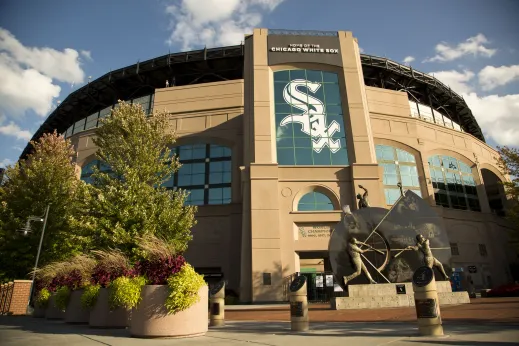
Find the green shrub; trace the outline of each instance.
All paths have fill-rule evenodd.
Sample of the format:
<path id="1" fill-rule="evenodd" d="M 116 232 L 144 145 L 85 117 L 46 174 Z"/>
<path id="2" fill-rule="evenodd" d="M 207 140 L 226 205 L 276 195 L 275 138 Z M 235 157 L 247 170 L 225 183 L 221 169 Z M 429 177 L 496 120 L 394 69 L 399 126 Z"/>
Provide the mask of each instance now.
<path id="1" fill-rule="evenodd" d="M 144 277 L 139 276 L 134 278 L 122 277 L 118 278 L 111 282 L 109 293 L 110 291 L 109 297 L 110 305 L 112 309 L 119 307 L 123 307 L 129 309 L 133 308 L 137 306 L 141 299 L 141 293 L 142 287 L 147 283 Z"/>
<path id="2" fill-rule="evenodd" d="M 56 307 L 63 311 L 65 310 L 68 304 L 71 292 L 69 288 L 65 286 L 61 286 L 56 292 L 55 297 L 55 301 Z"/>
<path id="3" fill-rule="evenodd" d="M 39 308 L 46 308 L 51 295 L 47 288 L 43 288 L 36 296 L 35 301 L 35 306 Z"/>
<path id="4" fill-rule="evenodd" d="M 170 293 L 166 300 L 165 305 L 171 315 L 172 314 L 182 311 L 188 308 L 199 301 L 200 298 L 198 294 L 199 289 L 205 285 L 206 285 L 202 275 L 196 273 L 192 266 L 186 263 L 179 272 L 173 275 L 168 278 L 168 285 Z"/>
<path id="5" fill-rule="evenodd" d="M 99 296 L 100 285 L 89 285 L 84 288 L 84 291 L 81 297 L 81 303 L 82 307 L 88 309 L 92 308 L 95 304 L 97 300 L 98 294 Z"/>

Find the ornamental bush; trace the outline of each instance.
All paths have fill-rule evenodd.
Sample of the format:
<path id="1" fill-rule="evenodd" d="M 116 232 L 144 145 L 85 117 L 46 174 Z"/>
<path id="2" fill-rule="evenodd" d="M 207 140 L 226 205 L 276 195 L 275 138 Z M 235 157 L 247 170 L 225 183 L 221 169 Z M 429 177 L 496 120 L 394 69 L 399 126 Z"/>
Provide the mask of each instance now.
<path id="1" fill-rule="evenodd" d="M 188 308 L 199 301 L 200 299 L 198 292 L 206 283 L 205 282 L 202 275 L 196 273 L 193 267 L 186 263 L 179 272 L 171 276 L 167 281 L 170 293 L 165 303 L 168 313 L 173 314 L 184 310 Z"/>
<path id="2" fill-rule="evenodd" d="M 136 263 L 134 269 L 137 275 L 144 276 L 147 278 L 148 284 L 155 285 L 166 285 L 169 277 L 181 271 L 186 262 L 184 257 L 180 255 L 177 256 L 168 256 L 160 259 L 156 258 L 149 260 L 148 259 L 142 260 Z"/>
<path id="3" fill-rule="evenodd" d="M 35 306 L 39 308 L 46 308 L 51 295 L 48 289 L 46 288 L 41 288 L 35 298 Z"/>
<path id="4" fill-rule="evenodd" d="M 81 304 L 83 308 L 89 309 L 93 307 L 96 303 L 99 293 L 99 291 L 101 287 L 100 285 L 89 285 L 84 288 L 84 291 L 81 297 Z"/>
<path id="5" fill-rule="evenodd" d="M 116 279 L 110 284 L 109 299 L 110 305 L 112 309 L 119 307 L 125 307 L 123 308 L 131 309 L 137 306 L 141 299 L 141 289 L 146 283 L 145 277 L 139 276 L 132 278 L 123 276 Z"/>
<path id="6" fill-rule="evenodd" d="M 71 292 L 69 288 L 67 286 L 63 286 L 59 288 L 58 288 L 55 295 L 55 301 L 56 307 L 63 311 L 65 310 L 68 304 L 70 297 Z"/>
<path id="7" fill-rule="evenodd" d="M 97 259 L 97 263 L 93 269 L 91 276 L 91 284 L 95 285 L 99 285 L 104 288 L 108 287 L 112 281 L 122 276 L 133 277 L 135 276 L 129 262 L 128 258 L 120 250 L 114 249 L 108 250 L 98 250 L 92 251 Z"/>

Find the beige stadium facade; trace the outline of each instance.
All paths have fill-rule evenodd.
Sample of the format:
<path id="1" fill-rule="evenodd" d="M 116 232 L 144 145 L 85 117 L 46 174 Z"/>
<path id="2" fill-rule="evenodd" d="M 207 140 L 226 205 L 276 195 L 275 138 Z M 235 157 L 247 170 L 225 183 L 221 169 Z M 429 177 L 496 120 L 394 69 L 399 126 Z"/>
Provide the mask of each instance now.
<path id="1" fill-rule="evenodd" d="M 296 272 L 330 271 L 327 251 L 331 230 L 340 219 L 342 206 L 349 205 L 355 211 L 360 184 L 368 189 L 370 205 L 389 209 L 398 195 L 397 181 L 427 200 L 443 219 L 451 244 L 451 267 L 475 271 L 471 276 L 476 288 L 490 288 L 513 281 L 512 265 L 518 260 L 507 240 L 508 226 L 503 216 L 507 200 L 498 182 L 507 179 L 496 166 L 497 151 L 485 143 L 482 132 L 463 99 L 432 77 L 389 60 L 360 53 L 357 40 L 349 31 L 327 32 L 255 29 L 251 35 L 245 35 L 243 45 L 172 54 L 111 72 L 70 95 L 49 117 L 34 137 L 57 128 L 75 145 L 82 179 L 88 180 L 89 166 L 98 165 L 93 138 L 100 118 L 107 116 L 118 98 L 142 104 L 146 111 L 167 110 L 170 114 L 170 127 L 178 136 L 176 146 L 186 168 L 167 185 L 193 190 L 189 203 L 199 205 L 193 239 L 186 254 L 187 260 L 210 279 L 225 278 L 228 289 L 237 293 L 243 302 L 279 301 L 284 299 L 285 278 Z"/>

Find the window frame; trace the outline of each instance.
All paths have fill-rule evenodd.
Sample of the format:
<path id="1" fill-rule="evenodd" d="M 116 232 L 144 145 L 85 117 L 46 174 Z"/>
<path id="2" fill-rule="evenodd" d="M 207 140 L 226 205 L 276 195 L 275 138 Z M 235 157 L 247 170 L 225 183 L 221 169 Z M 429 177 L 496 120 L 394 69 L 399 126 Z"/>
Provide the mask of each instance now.
<path id="1" fill-rule="evenodd" d="M 434 197 L 436 205 L 453 209 L 481 212 L 481 206 L 480 197 L 477 190 L 477 184 L 475 178 L 474 168 L 470 165 L 452 156 L 440 154 L 436 154 L 428 157 L 429 170 L 431 177 L 431 184 L 434 190 Z M 469 180 L 473 182 L 473 185 L 466 184 Z M 468 172 L 469 168 L 471 172 Z"/>
<path id="2" fill-rule="evenodd" d="M 401 182 L 403 191 L 410 190 L 414 192 L 419 196 L 422 197 L 422 184 L 420 178 L 419 169 L 416 155 L 404 149 L 386 144 L 376 144 L 375 147 L 377 162 L 380 166 L 389 165 L 396 165 L 395 173 L 397 182 Z M 416 177 L 418 186 L 408 185 L 404 185 L 402 177 L 401 167 L 416 167 Z M 390 203 L 389 198 L 388 192 L 392 191 L 398 191 L 398 195 L 400 196 L 400 189 L 396 184 L 385 184 L 386 177 L 386 173 L 384 169 L 383 183 L 385 200 L 387 205 L 392 205 L 396 202 Z M 384 149 L 391 148 L 393 157 L 391 161 L 383 157 L 379 158 L 377 147 L 384 147 Z M 414 162 L 408 161 L 400 161 L 398 151 L 400 151 L 404 154 L 411 156 L 414 160 Z M 414 177 L 411 174 L 410 177 Z"/>

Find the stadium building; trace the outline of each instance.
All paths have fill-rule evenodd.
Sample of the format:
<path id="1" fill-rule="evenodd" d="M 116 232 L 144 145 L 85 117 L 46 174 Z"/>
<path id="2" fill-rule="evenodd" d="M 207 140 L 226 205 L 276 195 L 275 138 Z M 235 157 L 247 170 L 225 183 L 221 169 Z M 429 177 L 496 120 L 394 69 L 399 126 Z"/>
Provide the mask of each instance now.
<path id="1" fill-rule="evenodd" d="M 479 126 L 463 98 L 433 77 L 388 59 L 359 53 L 358 40 L 346 31 L 325 32 L 255 29 L 241 45 L 170 54 L 110 72 L 69 95 L 50 115 L 34 136 L 33 140 L 56 129 L 71 140 L 77 152 L 77 164 L 81 169 L 81 179 L 88 181 L 94 165 L 101 167 L 92 139 L 101 118 L 108 116 L 119 99 L 141 104 L 147 112 L 166 109 L 170 114 L 171 129 L 179 136 L 175 149 L 183 166 L 166 185 L 191 190 L 187 203 L 198 205 L 197 224 L 186 257 L 208 280 L 225 278 L 228 288 L 236 292 L 242 301 L 278 301 L 284 299 L 285 278 L 296 272 L 322 272 L 330 270 L 327 250 L 331 231 L 340 218 L 342 205 L 350 205 L 353 211 L 357 208 L 356 194 L 365 192 L 358 185 L 368 189 L 371 206 L 390 208 L 400 194 L 397 182 L 426 199 L 442 218 L 449 237 L 452 255 L 451 267 L 469 272 L 476 288 L 490 288 L 513 280 L 513 264 L 517 259 L 507 240 L 508 225 L 503 218 L 507 201 L 499 182 L 507 179 L 496 166 L 497 152 L 487 144 Z M 21 156 L 26 156 L 30 150 L 29 144 Z"/>

